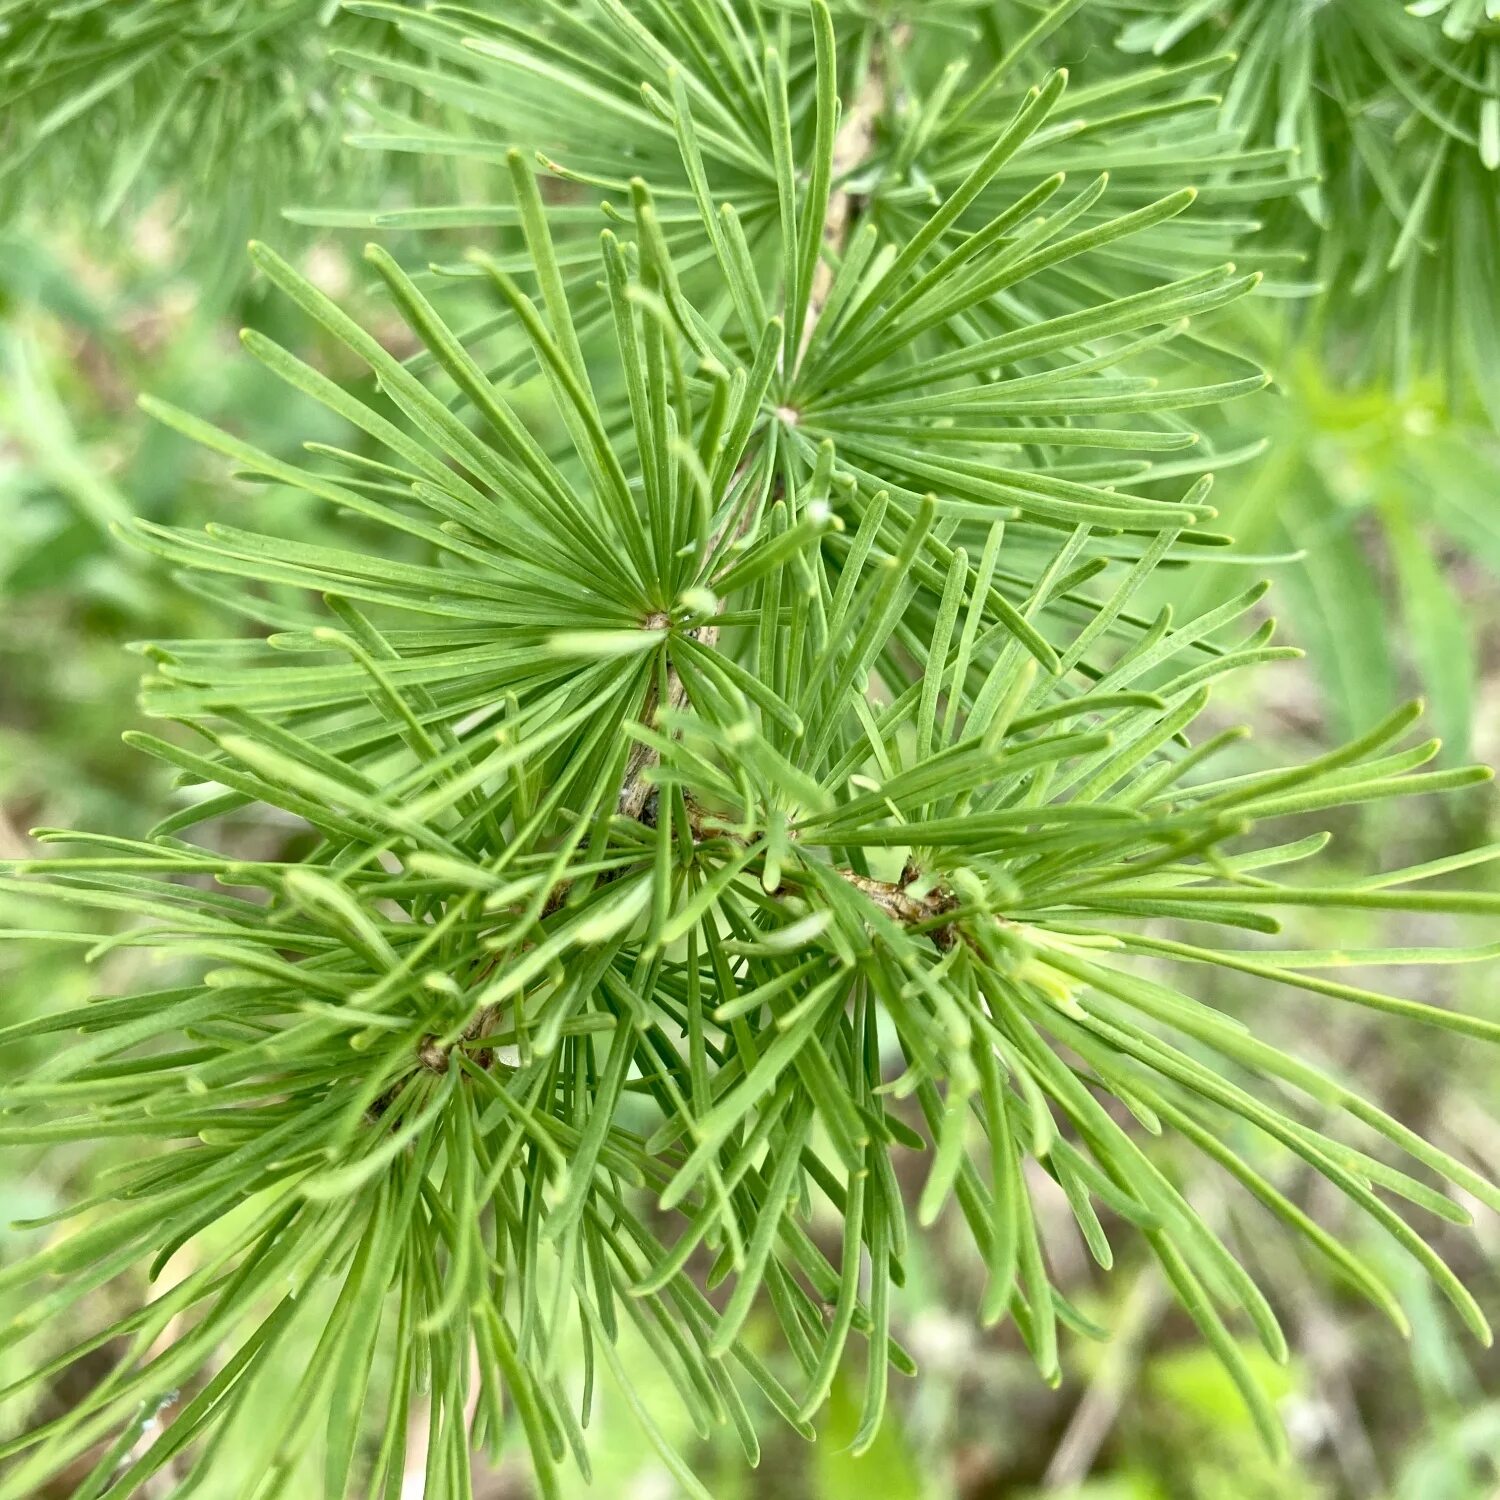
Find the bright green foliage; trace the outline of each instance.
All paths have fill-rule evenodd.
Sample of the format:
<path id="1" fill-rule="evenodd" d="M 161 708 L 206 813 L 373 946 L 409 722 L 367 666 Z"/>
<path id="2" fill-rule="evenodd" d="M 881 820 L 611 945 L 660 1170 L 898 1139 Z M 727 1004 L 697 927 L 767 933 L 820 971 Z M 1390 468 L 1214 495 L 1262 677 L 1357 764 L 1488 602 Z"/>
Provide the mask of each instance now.
<path id="1" fill-rule="evenodd" d="M 1369 719 L 1370 705 L 1399 702 L 1403 677 L 1417 677 L 1449 765 L 1468 757 L 1472 728 L 1482 709 L 1481 646 L 1474 638 L 1471 605 L 1448 571 L 1461 557 L 1500 577 L 1500 523 L 1491 501 L 1500 488 L 1500 445 L 1481 422 L 1442 422 L 1431 391 L 1402 398 L 1387 389 L 1353 389 L 1329 378 L 1318 360 L 1288 358 L 1274 393 L 1234 408 L 1220 471 L 1239 440 L 1238 454 L 1253 453 L 1252 437 L 1269 444 L 1258 461 L 1224 476 L 1215 492 L 1240 548 L 1300 557 L 1278 580 L 1277 600 L 1290 634 L 1308 653 L 1335 736 L 1352 734 Z M 1197 568 L 1173 596 L 1181 606 L 1200 605 L 1237 585 L 1239 569 Z M 1442 806 L 1446 816 L 1479 809 L 1458 799 Z"/>
<path id="2" fill-rule="evenodd" d="M 662 232 L 691 268 L 744 242 L 743 260 L 761 265 L 777 253 L 781 179 L 789 166 L 809 162 L 819 119 L 814 29 L 803 6 L 747 7 L 742 17 L 717 4 L 627 6 L 598 0 L 568 8 L 527 0 L 498 12 L 441 7 L 429 15 L 380 0 L 356 0 L 358 14 L 388 19 L 429 63 L 417 69 L 361 52 L 342 57 L 361 80 L 384 80 L 396 93 L 385 129 L 354 137 L 367 149 L 500 162 L 514 145 L 543 152 L 553 171 L 592 190 L 553 212 L 554 224 L 596 222 L 598 191 L 615 212 L 628 210 L 628 178 L 639 175 L 659 195 Z M 1114 76 L 1074 83 L 1043 129 L 1014 141 L 955 213 L 943 243 L 989 224 L 995 214 L 1060 171 L 1072 174 L 1074 191 L 1107 172 L 1109 192 L 1074 209 L 1078 228 L 1095 228 L 1121 206 L 1133 210 L 1193 183 L 1202 196 L 1190 224 L 1163 221 L 1125 248 L 1102 245 L 1094 261 L 1048 281 L 1043 307 L 1081 298 L 1107 273 L 1111 291 L 1169 268 L 1200 268 L 1221 257 L 1249 227 L 1244 206 L 1286 192 L 1286 150 L 1242 151 L 1239 132 L 1213 121 L 1231 58 L 1220 53 L 1182 65 L 1148 61 Z M 877 84 L 885 102 L 860 133 L 858 161 L 834 163 L 860 202 L 862 235 L 849 248 L 862 259 L 873 253 L 860 242 L 881 230 L 904 242 L 983 162 L 1041 72 L 1050 37 L 1076 4 L 1057 6 L 1036 25 L 1022 8 L 935 3 L 891 18 L 901 46 L 877 51 Z M 516 219 L 507 197 L 426 209 L 413 217 L 394 211 L 327 210 L 328 193 L 293 218 L 390 228 L 416 224 L 482 228 Z M 848 3 L 831 8 L 837 81 L 848 110 L 859 112 L 858 76 L 885 24 L 870 17 L 879 7 Z M 446 132 L 395 112 L 418 98 L 453 126 Z"/>
<path id="3" fill-rule="evenodd" d="M 467 1495 L 470 1450 L 523 1436 L 544 1495 L 584 1444 L 596 1375 L 635 1395 L 614 1340 L 628 1323 L 662 1363 L 699 1432 L 730 1425 L 753 1463 L 768 1410 L 806 1434 L 856 1345 L 867 1349 L 855 1449 L 877 1438 L 891 1369 L 912 1369 L 891 1332 L 909 1236 L 947 1212 L 965 1224 L 986 1272 L 981 1318 L 1013 1320 L 1045 1379 L 1058 1377 L 1059 1328 L 1098 1332 L 1052 1282 L 1031 1196 L 1033 1172 L 1055 1180 L 1101 1266 L 1113 1231 L 1139 1233 L 1275 1448 L 1280 1429 L 1242 1345 L 1248 1329 L 1277 1360 L 1286 1347 L 1267 1299 L 1141 1138 L 1169 1131 L 1200 1151 L 1400 1327 L 1405 1314 L 1376 1271 L 1222 1142 L 1236 1119 L 1322 1176 L 1418 1260 L 1479 1338 L 1490 1336 L 1471 1295 L 1387 1199 L 1462 1221 L 1449 1187 L 1500 1207 L 1497 1189 L 1340 1080 L 1270 1046 L 1213 1004 L 1215 968 L 1263 979 L 1269 1004 L 1351 1005 L 1492 1042 L 1500 1026 L 1337 977 L 1338 969 L 1421 963 L 1422 950 L 1296 952 L 1263 943 L 1293 907 L 1494 915 L 1500 899 L 1446 881 L 1492 849 L 1342 885 L 1294 869 L 1324 848 L 1305 815 L 1484 780 L 1482 770 L 1423 771 L 1436 742 L 1407 745 L 1415 708 L 1300 767 L 1249 770 L 1204 709 L 1218 679 L 1282 656 L 1251 586 L 1183 620 L 1141 606 L 1150 575 L 1222 546 L 1184 413 L 1263 383 L 1195 330 L 1255 283 L 1218 258 L 1229 227 L 1197 206 L 1152 102 L 1079 130 L 1063 76 L 962 78 L 938 67 L 971 6 L 930 4 L 893 29 L 856 6 L 597 2 L 421 20 L 435 71 L 356 61 L 487 121 L 507 237 L 460 268 L 494 297 L 494 319 L 463 337 L 386 251 L 366 255 L 421 352 L 404 363 L 267 247 L 251 249 L 261 272 L 372 371 L 377 389 L 360 395 L 254 334 L 249 352 L 380 445 L 382 459 L 321 446 L 296 467 L 166 405 L 152 410 L 250 475 L 325 500 L 351 544 L 138 524 L 134 536 L 267 633 L 151 646 L 146 709 L 185 728 L 134 740 L 181 772 L 185 804 L 140 840 L 45 832 L 79 852 L 25 863 L 2 884 L 97 908 L 113 930 L 98 950 L 150 949 L 149 985 L 0 1032 L 37 1058 L 9 1093 L 0 1138 L 16 1146 L 108 1139 L 173 1147 L 120 1163 L 33 1256 L 0 1271 L 0 1290 L 33 1289 L 12 1336 L 44 1335 L 97 1286 L 202 1245 L 154 1301 L 42 1364 L 9 1398 L 109 1338 L 124 1340 L 119 1366 L 64 1415 L 10 1444 L 0 1497 L 20 1497 L 83 1452 L 101 1453 L 80 1495 L 125 1497 L 170 1460 L 213 1474 L 224 1424 L 273 1393 L 235 1445 L 245 1496 L 279 1493 L 319 1441 L 327 1495 L 397 1495 L 422 1402 L 428 1496 Z M 299 828 L 294 853 L 260 862 L 217 852 L 216 819 L 247 808 Z M 609 194 L 601 242 L 564 178 L 541 185 L 513 143 L 542 148 Z M 1063 185 L 1057 168 L 1109 159 L 1111 139 L 1128 164 L 1115 184 Z M 843 1223 L 834 1252 L 807 1233 L 815 1199 Z M 904 1153 L 925 1163 L 914 1209 L 896 1179 Z M 154 1442 L 137 1439 L 175 1390 L 183 1397 Z M 662 1455 L 685 1494 L 707 1492 L 665 1444 Z M 582 1387 L 565 1382 L 564 1349 L 582 1346 Z M 1206 186 L 1239 179 L 1215 145 Z M 409 150 L 445 144 L 392 123 Z"/>
<path id="4" fill-rule="evenodd" d="M 360 20 L 328 0 L 0 0 L 0 210 L 35 203 L 54 213 L 60 202 L 79 202 L 100 226 L 147 206 L 165 190 L 177 212 L 187 211 L 220 253 L 244 234 L 273 222 L 295 185 L 347 176 L 358 160 L 340 142 L 351 112 L 329 50 L 336 45 L 379 45 L 390 33 Z"/>
<path id="5" fill-rule="evenodd" d="M 1168 0 L 1123 0 L 1106 8 L 1120 21 L 1115 40 L 1124 51 L 1172 58 L 1230 49 L 1240 57 L 1224 99 L 1224 117 L 1254 140 L 1298 149 L 1298 171 L 1312 179 L 1299 196 L 1305 219 L 1301 234 L 1320 294 L 1313 306 L 1333 367 L 1365 381 L 1391 373 L 1401 385 L 1429 372 L 1442 377 L 1456 406 L 1480 400 L 1493 421 L 1500 412 L 1500 328 L 1493 291 L 1500 279 L 1500 13 L 1486 0 L 1433 0 L 1404 7 L 1389 0 L 1335 0 L 1310 6 L 1298 0 L 1238 0 L 1229 6 Z"/>

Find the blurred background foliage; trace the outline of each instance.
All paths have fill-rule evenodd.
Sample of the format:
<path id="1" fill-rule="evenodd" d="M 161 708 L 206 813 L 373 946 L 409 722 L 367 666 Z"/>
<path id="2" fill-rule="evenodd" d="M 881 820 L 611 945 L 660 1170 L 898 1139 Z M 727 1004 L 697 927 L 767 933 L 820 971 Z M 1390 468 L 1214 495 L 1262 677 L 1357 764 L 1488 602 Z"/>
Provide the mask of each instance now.
<path id="1" fill-rule="evenodd" d="M 0 3 L 0 377 L 0 854 L 22 855 L 34 824 L 139 833 L 169 793 L 159 766 L 124 751 L 118 735 L 137 722 L 135 640 L 196 636 L 222 627 L 223 608 L 118 543 L 111 527 L 129 513 L 186 525 L 253 509 L 260 528 L 309 537 L 342 525 L 286 491 L 239 481 L 140 414 L 134 397 L 145 388 L 279 454 L 310 438 L 359 450 L 363 441 L 239 352 L 236 329 L 257 327 L 340 380 L 357 376 L 244 274 L 244 233 L 267 233 L 324 289 L 361 304 L 357 239 L 276 221 L 277 204 L 482 200 L 487 165 L 362 153 L 342 140 L 392 102 L 352 86 L 336 49 L 389 45 L 390 30 L 320 2 L 217 6 L 202 0 L 45 6 Z M 1256 242 L 1275 269 L 1251 315 L 1214 336 L 1267 362 L 1277 380 L 1225 418 L 1216 503 L 1241 552 L 1263 555 L 1277 586 L 1268 599 L 1308 658 L 1262 671 L 1215 705 L 1226 722 L 1244 720 L 1279 761 L 1362 730 L 1412 690 L 1424 692 L 1452 763 L 1500 756 L 1500 20 L 1484 0 L 1326 0 L 1108 0 L 1050 7 L 1012 4 L 955 6 L 996 49 L 1026 26 L 1045 26 L 1048 57 L 1084 75 L 1128 59 L 1239 54 L 1222 110 L 1256 144 L 1295 148 L 1298 191 L 1267 206 Z M 1343 1500 L 1489 1500 L 1500 1494 L 1500 1357 L 1475 1353 L 1404 1261 L 1373 1243 L 1414 1324 L 1407 1344 L 1236 1201 L 1217 1203 L 1292 1334 L 1293 1364 L 1263 1369 L 1293 1437 L 1294 1465 L 1273 1467 L 1229 1383 L 1142 1259 L 1101 1277 L 1081 1249 L 1060 1199 L 1047 1238 L 1059 1279 L 1079 1306 L 1116 1331 L 1106 1345 L 1073 1340 L 1059 1389 L 1041 1388 L 1011 1328 L 982 1334 L 971 1316 L 976 1271 L 938 1229 L 919 1246 L 896 1316 L 921 1365 L 874 1449 L 857 1461 L 845 1452 L 856 1423 L 858 1370 L 838 1389 L 815 1448 L 773 1427 L 761 1469 L 745 1473 L 732 1453 L 702 1452 L 662 1376 L 650 1373 L 635 1394 L 723 1500 L 772 1494 L 782 1500 Z M 1222 975 L 1220 1000 L 1332 1070 L 1357 1069 L 1407 1123 L 1500 1175 L 1500 1058 L 1455 1039 L 1297 999 Z M 1493 839 L 1494 799 L 1478 793 L 1375 813 L 1340 831 L 1352 868 L 1448 855 Z M 619 1391 L 607 1391 L 596 1451 L 596 1495 L 668 1500 L 675 1492 Z M 11 943 L 0 950 L 0 1011 L 9 1020 L 75 999 L 95 983 L 64 947 Z M 0 1179 L 0 1221 L 40 1214 L 83 1189 L 77 1160 L 15 1161 Z M 1500 1311 L 1500 1223 L 1479 1211 L 1477 1240 L 1437 1223 L 1431 1233 L 1491 1313 Z M 1429 919 L 1405 935 L 1309 910 L 1296 938 L 1325 949 L 1442 938 Z M 1482 973 L 1455 966 L 1414 976 L 1413 994 L 1500 1017 Z M 1163 601 L 1185 610 L 1244 582 L 1245 572 L 1206 565 L 1166 577 Z M 60 56 L 94 80 L 84 109 L 39 86 Z M 69 914 L 4 897 L 0 926 L 67 926 Z M 476 1475 L 476 1495 L 498 1500 L 530 1493 L 521 1469 Z M 1290 1159 L 1257 1163 L 1297 1200 L 1317 1191 Z M 96 964 L 121 985 L 130 955 L 103 953 Z M 421 242 L 425 259 L 442 259 L 441 215 Z M 260 824 L 239 831 L 251 843 L 291 836 Z M 1338 1232 L 1338 1204 L 1313 1205 Z M 1184 1180 L 1200 1204 L 1213 1187 Z"/>

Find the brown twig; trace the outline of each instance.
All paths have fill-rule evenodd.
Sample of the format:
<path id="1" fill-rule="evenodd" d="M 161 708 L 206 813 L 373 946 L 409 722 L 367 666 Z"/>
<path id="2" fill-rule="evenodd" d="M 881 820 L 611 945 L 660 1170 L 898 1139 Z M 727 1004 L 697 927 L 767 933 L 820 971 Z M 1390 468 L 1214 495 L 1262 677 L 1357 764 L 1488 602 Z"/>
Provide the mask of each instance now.
<path id="1" fill-rule="evenodd" d="M 921 895 L 914 895 L 908 882 L 894 883 L 877 880 L 840 867 L 834 867 L 834 873 L 854 888 L 860 891 L 896 922 L 904 926 L 917 926 L 935 922 L 955 910 L 959 903 L 957 897 L 940 886 Z M 949 947 L 955 935 L 949 925 L 943 925 L 931 929 L 931 934 L 941 947 Z"/>
<path id="2" fill-rule="evenodd" d="M 451 1053 L 455 1047 L 464 1047 L 487 1034 L 499 1015 L 496 1007 L 484 1006 L 471 1018 L 456 1041 L 445 1045 L 433 1034 L 423 1036 L 415 1051 L 416 1070 L 441 1075 L 447 1073 L 451 1065 Z M 366 1117 L 373 1122 L 380 1119 L 410 1081 L 412 1074 L 405 1074 L 384 1091 L 366 1110 Z M 487 1071 L 493 1060 L 493 1050 L 488 1046 L 477 1048 L 467 1054 L 477 1067 Z"/>

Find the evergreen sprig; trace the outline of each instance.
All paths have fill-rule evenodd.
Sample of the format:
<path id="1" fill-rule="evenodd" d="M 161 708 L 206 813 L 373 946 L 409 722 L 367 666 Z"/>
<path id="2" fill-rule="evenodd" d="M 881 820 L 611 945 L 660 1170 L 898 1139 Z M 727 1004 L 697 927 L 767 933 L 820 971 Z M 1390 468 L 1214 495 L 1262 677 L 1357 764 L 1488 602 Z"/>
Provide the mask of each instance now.
<path id="1" fill-rule="evenodd" d="M 830 201 L 857 203 L 859 223 L 847 246 L 851 279 L 878 263 L 877 241 L 911 243 L 936 208 L 950 210 L 920 253 L 970 241 L 970 258 L 1022 224 L 1060 191 L 1068 173 L 1084 190 L 1068 207 L 1075 231 L 1099 231 L 1122 210 L 1142 210 L 1192 184 L 1199 197 L 1190 220 L 1163 213 L 1123 246 L 1104 232 L 1086 255 L 1051 272 L 1039 265 L 1022 292 L 1004 290 L 991 299 L 995 314 L 1054 314 L 1222 262 L 1253 226 L 1245 207 L 1295 190 L 1286 147 L 1246 149 L 1241 130 L 1214 121 L 1231 56 L 1220 53 L 1170 65 L 1153 61 L 1067 89 L 1055 73 L 1039 101 L 1032 86 L 1045 71 L 1048 44 L 1076 3 L 1056 5 L 1035 21 L 1023 7 L 979 8 L 966 0 L 892 9 L 859 3 L 834 5 L 823 27 L 800 5 L 629 4 L 599 0 L 563 7 L 527 0 L 500 13 L 441 5 L 424 12 L 382 0 L 351 0 L 357 15 L 390 23 L 420 64 L 349 48 L 338 59 L 387 112 L 383 128 L 350 137 L 373 152 L 502 164 L 512 149 L 535 151 L 563 184 L 550 217 L 555 228 L 594 223 L 599 212 L 628 217 L 632 178 L 651 184 L 662 237 L 689 278 L 705 263 L 734 267 L 736 312 L 755 321 L 760 301 L 745 305 L 738 282 L 776 280 L 784 250 L 785 186 L 827 146 L 835 94 L 844 100 L 842 149 L 829 155 L 829 173 L 845 190 Z M 488 230 L 517 223 L 517 207 L 502 190 L 482 202 L 356 208 L 323 200 L 290 210 L 297 222 L 340 228 Z M 565 274 L 579 264 L 584 289 L 592 279 L 592 250 L 582 245 L 561 254 Z M 819 75 L 815 60 L 821 49 L 837 59 Z M 800 247 L 804 275 L 814 247 Z"/>
<path id="2" fill-rule="evenodd" d="M 319 1437 L 326 1494 L 397 1495 L 418 1441 L 430 1497 L 468 1494 L 471 1451 L 523 1434 L 544 1495 L 569 1456 L 583 1469 L 598 1365 L 638 1404 L 616 1342 L 631 1327 L 668 1374 L 699 1433 L 729 1424 L 753 1463 L 765 1407 L 807 1435 L 856 1334 L 868 1349 L 859 1449 L 879 1430 L 890 1371 L 913 1368 L 892 1329 L 911 1231 L 953 1208 L 986 1270 L 982 1319 L 1013 1321 L 1045 1378 L 1058 1377 L 1060 1328 L 1102 1334 L 1052 1281 L 1032 1199 L 1033 1172 L 1054 1180 L 1102 1266 L 1120 1233 L 1139 1233 L 1276 1447 L 1281 1431 L 1240 1345 L 1246 1327 L 1279 1359 L 1286 1345 L 1265 1296 L 1141 1137 L 1171 1132 L 1244 1187 L 1344 1281 L 1404 1325 L 1381 1275 L 1224 1142 L 1233 1121 L 1304 1162 L 1419 1260 L 1479 1338 L 1490 1333 L 1469 1292 L 1388 1199 L 1462 1222 L 1461 1195 L 1500 1208 L 1495 1187 L 1323 1069 L 1272 1046 L 1214 1004 L 1216 971 L 1492 1042 L 1500 1026 L 1338 977 L 1337 970 L 1421 963 L 1424 950 L 1317 952 L 1264 946 L 1288 909 L 1495 914 L 1500 898 L 1446 882 L 1492 849 L 1352 882 L 1283 873 L 1322 851 L 1308 815 L 1483 780 L 1476 769 L 1424 771 L 1436 743 L 1407 744 L 1415 707 L 1303 766 L 1246 769 L 1233 731 L 1201 723 L 1215 682 L 1283 655 L 1254 586 L 1183 621 L 1144 602 L 1151 575 L 1222 546 L 1186 417 L 1263 383 L 1210 335 L 1255 279 L 1220 261 L 1225 225 L 1164 177 L 1197 161 L 1221 184 L 1262 165 L 1146 147 L 1134 132 L 1178 129 L 1137 99 L 1096 125 L 1142 173 L 1063 191 L 1082 146 L 1061 73 L 1018 91 L 1008 52 L 972 83 L 932 66 L 973 7 L 932 3 L 891 25 L 862 5 L 598 3 L 409 20 L 441 67 L 391 76 L 488 119 L 510 188 L 496 216 L 508 235 L 455 268 L 494 299 L 495 316 L 460 335 L 439 309 L 452 278 L 411 275 L 379 247 L 367 259 L 422 352 L 405 362 L 267 247 L 251 250 L 259 270 L 371 371 L 357 392 L 255 334 L 249 352 L 371 441 L 292 464 L 170 407 L 153 411 L 251 476 L 323 499 L 350 531 L 338 548 L 217 524 L 198 534 L 138 523 L 132 534 L 260 632 L 222 642 L 153 644 L 147 710 L 182 727 L 134 742 L 181 771 L 185 803 L 141 839 L 42 831 L 77 852 L 15 864 L 0 884 L 98 910 L 108 932 L 89 951 L 153 954 L 146 988 L 9 1026 L 0 1040 L 29 1059 L 0 1120 L 12 1147 L 115 1140 L 134 1150 L 59 1216 L 73 1228 L 0 1272 L 0 1292 L 28 1296 L 7 1337 L 44 1351 L 2 1398 L 18 1405 L 83 1354 L 117 1348 L 110 1373 L 64 1412 L 3 1445 L 2 1498 L 83 1460 L 82 1497 L 126 1497 L 171 1465 L 181 1494 L 222 1473 L 230 1433 L 245 1496 L 289 1492 Z M 161 1291 L 64 1346 L 55 1328 L 94 1291 L 146 1266 Z M 222 820 L 251 816 L 300 830 L 281 858 L 223 853 Z M 557 186 L 582 178 L 608 194 L 601 242 L 580 233 L 593 210 Z M 914 1212 L 896 1181 L 903 1153 L 926 1158 Z M 684 1493 L 707 1492 L 639 1411 Z M 808 1233 L 815 1203 L 843 1225 L 833 1254 Z M 521 148 L 548 152 L 545 188 Z"/>

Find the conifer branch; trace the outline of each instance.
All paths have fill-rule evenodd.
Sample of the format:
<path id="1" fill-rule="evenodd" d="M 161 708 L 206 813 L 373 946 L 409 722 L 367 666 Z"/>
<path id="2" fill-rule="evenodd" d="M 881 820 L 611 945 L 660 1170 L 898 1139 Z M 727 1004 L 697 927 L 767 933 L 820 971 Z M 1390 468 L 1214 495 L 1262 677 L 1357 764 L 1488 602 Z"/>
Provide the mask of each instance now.
<path id="1" fill-rule="evenodd" d="M 495 28 L 473 11 L 358 0 L 360 23 L 389 27 L 431 66 L 354 56 L 371 92 L 414 90 L 452 129 L 378 107 L 388 149 L 509 163 L 513 202 L 442 207 L 441 222 L 505 228 L 505 255 L 474 258 L 498 317 L 466 337 L 386 251 L 365 252 L 420 356 L 408 362 L 270 248 L 251 248 L 270 289 L 371 379 L 347 387 L 256 331 L 248 354 L 357 436 L 293 460 L 155 400 L 149 412 L 244 473 L 360 520 L 329 545 L 227 525 L 136 524 L 132 538 L 258 629 L 152 646 L 144 709 L 188 731 L 128 737 L 191 792 L 143 837 L 42 831 L 63 853 L 0 870 L 0 890 L 98 911 L 109 947 L 150 947 L 160 988 L 25 1013 L 0 1044 L 43 1054 L 7 1089 L 0 1141 L 26 1148 L 112 1139 L 132 1147 L 65 1232 L 0 1268 L 0 1292 L 25 1303 L 7 1338 L 47 1340 L 98 1285 L 172 1257 L 213 1225 L 212 1253 L 143 1307 L 40 1357 L 10 1399 L 102 1346 L 122 1363 L 67 1413 L 0 1445 L 0 1500 L 22 1500 L 89 1453 L 89 1495 L 203 1487 L 234 1430 L 237 1474 L 301 1476 L 317 1431 L 328 1500 L 399 1488 L 404 1434 L 423 1403 L 429 1474 L 459 1494 L 473 1449 L 524 1439 L 542 1500 L 559 1497 L 558 1454 L 582 1452 L 593 1393 L 566 1381 L 568 1339 L 619 1371 L 619 1328 L 636 1320 L 700 1432 L 726 1425 L 755 1461 L 755 1407 L 809 1436 L 857 1337 L 868 1345 L 856 1453 L 880 1432 L 891 1373 L 916 1369 L 899 1338 L 908 1223 L 965 1225 L 986 1277 L 979 1317 L 1013 1320 L 1043 1379 L 1058 1381 L 1064 1328 L 1090 1332 L 1052 1273 L 1031 1186 L 1050 1175 L 1102 1266 L 1113 1234 L 1138 1232 L 1275 1450 L 1281 1427 L 1242 1346 L 1288 1355 L 1273 1306 L 1134 1121 L 1228 1175 L 1400 1328 L 1406 1319 L 1382 1272 L 1262 1176 L 1246 1140 L 1293 1154 L 1420 1262 L 1477 1338 L 1489 1333 L 1474 1296 L 1391 1200 L 1458 1216 L 1431 1178 L 1500 1209 L 1495 1184 L 1345 1084 L 1226 1013 L 1221 973 L 1494 1043 L 1500 1024 L 1337 975 L 1424 961 L 1422 949 L 1314 952 L 1265 945 L 1287 909 L 1497 916 L 1500 895 L 1448 883 L 1494 848 L 1346 884 L 1300 871 L 1324 849 L 1309 815 L 1476 784 L 1484 771 L 1430 766 L 1411 706 L 1300 766 L 1246 769 L 1203 715 L 1225 676 L 1285 659 L 1252 586 L 1176 616 L 1146 601 L 1158 566 L 1199 566 L 1214 456 L 1182 416 L 1260 389 L 1264 378 L 1212 337 L 1183 336 L 1255 288 L 1230 262 L 1247 200 L 1292 187 L 1200 125 L 1215 57 L 1086 85 L 1067 130 L 1048 125 L 1069 81 L 1040 60 L 1054 26 L 1092 23 L 1065 0 L 1009 47 L 976 29 L 976 88 L 934 67 L 973 7 L 933 5 L 910 109 L 891 109 L 894 48 L 867 6 L 758 0 L 692 7 L 518 0 Z M 227 813 L 297 824 L 296 858 L 252 860 L 200 830 Z M 606 233 L 583 198 L 548 207 L 525 163 L 533 154 L 607 199 Z M 839 125 L 839 48 L 869 62 Z M 429 216 L 381 201 L 369 226 L 422 228 Z M 898 1151 L 928 1164 L 917 1203 L 901 1192 Z M 809 1233 L 804 1204 L 843 1220 L 832 1247 Z M 685 1495 L 707 1493 L 663 1440 L 661 1454 Z M 148 1443 L 141 1424 L 181 1391 L 181 1411 Z M 1492 960 L 1481 942 L 1444 961 Z"/>

